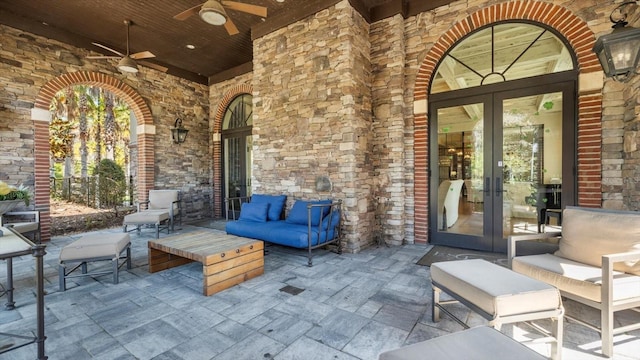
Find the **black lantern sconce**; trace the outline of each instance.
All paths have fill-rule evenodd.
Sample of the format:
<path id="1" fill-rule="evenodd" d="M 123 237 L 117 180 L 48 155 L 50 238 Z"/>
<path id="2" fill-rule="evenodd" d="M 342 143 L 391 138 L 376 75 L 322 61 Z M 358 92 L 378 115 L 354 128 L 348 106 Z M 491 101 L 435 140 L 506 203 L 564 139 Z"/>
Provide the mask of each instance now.
<path id="1" fill-rule="evenodd" d="M 598 38 L 593 48 L 593 50 L 597 55 L 600 62 L 607 77 L 612 77 L 615 81 L 624 82 L 630 80 L 632 74 L 637 74 L 636 68 L 640 59 L 640 29 L 631 27 L 627 27 L 626 14 L 620 10 L 620 19 L 614 21 L 613 16 L 614 12 L 625 6 L 637 3 L 634 1 L 628 1 L 615 8 L 610 15 L 610 21 L 615 24 L 612 26 L 613 32 Z"/>
<path id="2" fill-rule="evenodd" d="M 182 120 L 178 118 L 175 122 L 173 128 L 171 128 L 172 136 L 174 143 L 179 144 L 184 143 L 189 130 L 188 130 L 183 127 Z"/>

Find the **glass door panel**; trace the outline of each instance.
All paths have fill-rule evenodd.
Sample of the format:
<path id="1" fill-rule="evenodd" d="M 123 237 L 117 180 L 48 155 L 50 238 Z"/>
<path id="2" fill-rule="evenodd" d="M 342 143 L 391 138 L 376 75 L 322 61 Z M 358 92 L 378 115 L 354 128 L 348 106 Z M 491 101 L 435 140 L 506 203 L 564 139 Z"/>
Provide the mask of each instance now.
<path id="1" fill-rule="evenodd" d="M 225 198 L 231 198 L 251 195 L 250 190 L 252 155 L 252 138 L 250 134 L 245 136 L 224 138 L 224 171 L 225 175 L 224 180 L 224 191 Z M 238 213 L 240 209 L 240 201 L 238 200 L 234 204 L 228 203 L 229 211 L 235 210 Z M 235 214 L 236 218 L 240 214 Z"/>
<path id="2" fill-rule="evenodd" d="M 558 227 L 559 223 L 546 223 L 546 212 L 561 209 L 562 174 L 563 104 L 563 92 L 555 92 L 502 100 L 502 145 L 503 213 L 502 232 L 504 239 L 512 234 L 536 233 L 543 231 L 545 226 Z"/>
<path id="3" fill-rule="evenodd" d="M 432 209 L 431 223 L 437 239 L 444 240 L 448 245 L 473 248 L 481 247 L 485 234 L 485 194 L 484 190 L 485 156 L 485 102 L 472 102 L 474 103 L 436 106 L 434 122 L 437 128 L 437 152 L 433 150 L 431 161 L 433 171 L 437 169 L 437 176 L 432 176 L 432 203 L 436 203 L 436 209 Z"/>

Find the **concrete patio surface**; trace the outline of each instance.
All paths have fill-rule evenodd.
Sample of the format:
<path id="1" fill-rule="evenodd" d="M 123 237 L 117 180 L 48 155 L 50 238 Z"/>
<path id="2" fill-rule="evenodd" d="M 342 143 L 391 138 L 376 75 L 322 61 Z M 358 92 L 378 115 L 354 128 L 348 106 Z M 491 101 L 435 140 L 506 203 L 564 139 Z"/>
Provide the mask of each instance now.
<path id="1" fill-rule="evenodd" d="M 122 271 L 119 284 L 113 284 L 111 275 L 70 279 L 66 293 L 58 290 L 57 260 L 61 248 L 83 234 L 57 237 L 47 244 L 45 260 L 46 353 L 50 359 L 130 359 L 249 360 L 266 359 L 289 360 L 375 360 L 381 352 L 460 330 L 461 326 L 445 316 L 438 324 L 431 321 L 431 292 L 429 267 L 414 264 L 430 249 L 429 245 L 411 245 L 368 248 L 357 254 L 337 254 L 323 250 L 317 251 L 312 268 L 308 267 L 304 251 L 268 245 L 265 260 L 265 274 L 209 297 L 202 296 L 202 265 L 194 263 L 152 274 L 148 273 L 147 242 L 153 239 L 153 231 L 147 229 L 139 236 L 131 232 L 133 269 Z M 16 310 L 0 310 L 0 332 L 35 332 L 34 260 L 31 256 L 14 259 Z M 563 359 L 601 359 L 598 333 L 567 320 L 565 327 Z M 640 330 L 615 337 L 614 360 L 640 359 Z M 596 311 L 571 301 L 564 301 L 567 312 L 591 320 L 600 318 Z M 525 324 L 503 325 L 503 332 L 520 341 L 534 337 Z M 487 324 L 485 320 L 461 305 L 454 305 L 453 312 L 472 326 Z M 36 359 L 36 346 L 29 346 L 0 355 L 0 359 Z M 640 322 L 640 313 L 628 311 L 619 319 L 624 322 Z M 545 356 L 549 355 L 549 344 L 528 345 Z M 6 265 L 0 265 L 0 282 L 6 282 Z M 296 295 L 282 290 L 287 286 L 303 289 Z M 201 228 L 186 224 L 177 234 Z M 11 340 L 0 336 L 0 347 Z M 120 232 L 120 227 L 101 232 Z"/>

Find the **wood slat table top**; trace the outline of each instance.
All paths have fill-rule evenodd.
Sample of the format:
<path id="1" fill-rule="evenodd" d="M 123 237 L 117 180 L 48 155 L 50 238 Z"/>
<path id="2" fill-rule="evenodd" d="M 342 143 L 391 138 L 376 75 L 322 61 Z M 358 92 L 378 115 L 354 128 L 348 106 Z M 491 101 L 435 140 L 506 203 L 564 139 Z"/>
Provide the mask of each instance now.
<path id="1" fill-rule="evenodd" d="M 260 240 L 250 239 L 227 234 L 223 232 L 215 231 L 204 231 L 196 231 L 183 234 L 179 234 L 160 239 L 152 240 L 148 242 L 148 247 L 196 261 L 203 262 L 209 256 L 232 250 L 240 247 L 262 242 Z"/>

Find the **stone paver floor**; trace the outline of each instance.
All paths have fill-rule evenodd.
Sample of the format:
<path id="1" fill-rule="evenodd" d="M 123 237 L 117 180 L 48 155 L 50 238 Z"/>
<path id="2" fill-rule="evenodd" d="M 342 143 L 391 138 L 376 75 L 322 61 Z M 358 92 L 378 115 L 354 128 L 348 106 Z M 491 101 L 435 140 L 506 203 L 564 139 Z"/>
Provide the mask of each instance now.
<path id="1" fill-rule="evenodd" d="M 312 268 L 306 266 L 305 252 L 271 245 L 265 259 L 265 274 L 210 297 L 202 296 L 202 265 L 194 263 L 152 274 L 147 273 L 147 241 L 153 238 L 153 231 L 147 230 L 139 236 L 132 232 L 133 270 L 121 272 L 120 283 L 114 286 L 111 275 L 70 279 L 67 292 L 58 292 L 57 260 L 60 248 L 82 235 L 56 237 L 48 244 L 45 259 L 46 352 L 50 359 L 130 359 L 249 360 L 266 359 L 289 360 L 376 360 L 378 353 L 463 329 L 445 316 L 438 324 L 431 321 L 431 293 L 429 267 L 414 264 L 430 249 L 428 245 L 411 245 L 368 248 L 357 254 L 337 254 L 322 250 L 318 251 Z M 11 311 L 0 309 L 0 332 L 30 332 L 35 330 L 34 261 L 30 256 L 14 259 L 15 296 L 17 308 Z M 563 359 L 599 359 L 600 345 L 598 333 L 571 322 L 565 322 Z M 616 337 L 614 358 L 619 360 L 640 359 L 640 330 Z M 461 305 L 454 305 L 453 312 L 472 326 L 486 324 L 485 320 Z M 504 325 L 502 331 L 520 341 L 533 336 L 525 324 Z M 0 359 L 36 359 L 36 346 L 29 346 L 0 355 Z M 597 311 L 566 300 L 564 305 L 570 313 L 580 313 L 583 318 L 598 319 Z M 620 321 L 640 321 L 640 314 L 626 311 Z M 549 351 L 547 344 L 528 345 L 547 357 Z M 304 290 L 296 295 L 282 290 L 286 285 Z M 6 266 L 0 263 L 0 282 L 6 280 Z M 195 230 L 195 226 L 185 225 L 178 233 Z M 0 346 L 11 340 L 0 336 Z M 119 232 L 120 227 L 102 232 Z"/>

